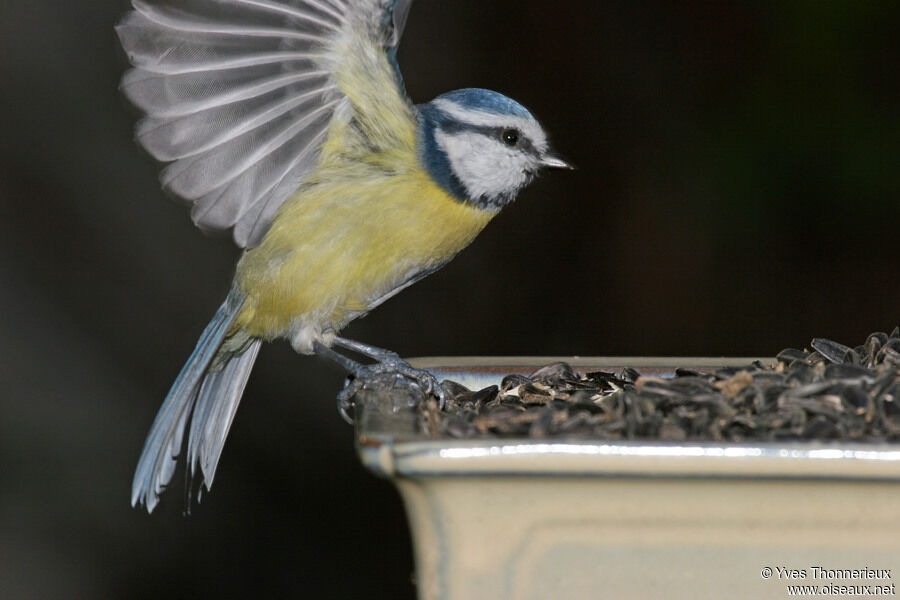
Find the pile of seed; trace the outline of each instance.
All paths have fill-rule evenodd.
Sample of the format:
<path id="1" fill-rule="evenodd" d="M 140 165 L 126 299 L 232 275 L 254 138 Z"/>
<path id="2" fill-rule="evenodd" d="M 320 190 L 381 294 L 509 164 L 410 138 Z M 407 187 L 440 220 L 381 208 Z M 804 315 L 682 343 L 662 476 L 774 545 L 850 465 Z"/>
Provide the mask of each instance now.
<path id="1" fill-rule="evenodd" d="M 577 373 L 566 363 L 549 364 L 528 376 L 509 375 L 499 384 L 475 392 L 449 380 L 442 383 L 447 397 L 443 411 L 432 398 L 417 407 L 420 428 L 426 435 L 457 437 L 577 437 L 611 440 L 701 440 L 710 441 L 849 440 L 861 442 L 900 441 L 900 327 L 890 334 L 872 333 L 863 345 L 853 348 L 822 338 L 813 339 L 809 350 L 785 349 L 769 364 L 755 363 L 705 372 L 678 369 L 673 378 L 648 377 L 629 367 L 615 373 L 601 371 Z"/>

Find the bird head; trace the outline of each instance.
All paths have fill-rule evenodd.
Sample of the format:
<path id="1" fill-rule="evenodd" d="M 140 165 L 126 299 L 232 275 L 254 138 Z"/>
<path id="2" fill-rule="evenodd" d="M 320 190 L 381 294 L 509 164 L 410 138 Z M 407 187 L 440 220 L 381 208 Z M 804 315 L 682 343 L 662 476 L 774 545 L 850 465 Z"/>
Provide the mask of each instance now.
<path id="1" fill-rule="evenodd" d="M 547 168 L 573 168 L 551 151 L 543 128 L 528 110 L 515 101 L 499 93 L 482 89 L 463 89 L 446 93 L 419 107 L 419 144 L 422 163 L 433 179 L 447 191 L 459 199 L 484 209 L 498 210 L 515 199 L 516 195 L 541 170 Z"/>

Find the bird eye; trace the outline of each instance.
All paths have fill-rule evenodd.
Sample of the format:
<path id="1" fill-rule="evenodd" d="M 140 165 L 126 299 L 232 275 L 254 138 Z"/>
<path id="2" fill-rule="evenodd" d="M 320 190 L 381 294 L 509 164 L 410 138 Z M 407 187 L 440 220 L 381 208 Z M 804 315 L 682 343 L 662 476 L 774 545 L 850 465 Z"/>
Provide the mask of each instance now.
<path id="1" fill-rule="evenodd" d="M 514 129 L 507 129 L 502 132 L 501 137 L 504 143 L 509 146 L 515 146 L 519 139 L 519 132 Z"/>

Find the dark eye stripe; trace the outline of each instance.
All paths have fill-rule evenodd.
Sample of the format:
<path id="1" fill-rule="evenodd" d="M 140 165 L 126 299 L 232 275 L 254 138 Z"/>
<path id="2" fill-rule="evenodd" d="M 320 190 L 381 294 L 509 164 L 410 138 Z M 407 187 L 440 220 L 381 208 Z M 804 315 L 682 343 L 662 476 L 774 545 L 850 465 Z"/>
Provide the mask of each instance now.
<path id="1" fill-rule="evenodd" d="M 470 132 L 477 133 L 500 141 L 506 143 L 504 139 L 504 134 L 508 132 L 515 131 L 518 135 L 517 140 L 515 144 L 506 144 L 521 150 L 522 152 L 538 157 L 540 154 L 535 148 L 531 140 L 518 129 L 507 127 L 496 127 L 477 125 L 462 122 L 453 120 L 441 123 L 440 127 L 444 132 L 453 134 L 457 133 Z"/>

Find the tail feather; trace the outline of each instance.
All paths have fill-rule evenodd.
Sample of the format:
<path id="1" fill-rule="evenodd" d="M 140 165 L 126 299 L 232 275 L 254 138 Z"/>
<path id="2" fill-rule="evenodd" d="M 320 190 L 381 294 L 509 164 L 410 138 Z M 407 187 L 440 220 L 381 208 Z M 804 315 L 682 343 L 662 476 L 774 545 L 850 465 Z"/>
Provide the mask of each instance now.
<path id="1" fill-rule="evenodd" d="M 204 380 L 199 391 L 191 424 L 187 453 L 187 461 L 193 477 L 200 472 L 206 489 L 210 489 L 218 462 L 228 433 L 248 379 L 261 345 L 261 340 L 256 339 L 239 355 L 232 357 L 221 370 L 208 374 Z"/>
<path id="2" fill-rule="evenodd" d="M 181 448 L 188 419 L 197 420 L 198 414 L 192 415 L 192 409 L 207 380 L 223 381 L 226 372 L 236 372 L 227 365 L 220 371 L 210 374 L 208 370 L 243 303 L 243 297 L 233 291 L 218 310 L 202 334 L 194 350 L 176 379 L 154 421 L 140 457 L 133 480 L 131 501 L 133 506 L 144 504 L 150 513 L 157 505 L 160 495 L 172 477 Z M 257 342 L 248 360 L 240 355 L 232 361 L 240 363 L 238 370 L 239 385 L 228 383 L 215 386 L 236 393 L 236 398 L 227 399 L 228 404 L 233 405 L 229 410 L 228 423 L 223 430 L 226 434 L 258 348 Z M 214 405 L 218 399 L 206 398 L 205 405 Z"/>

